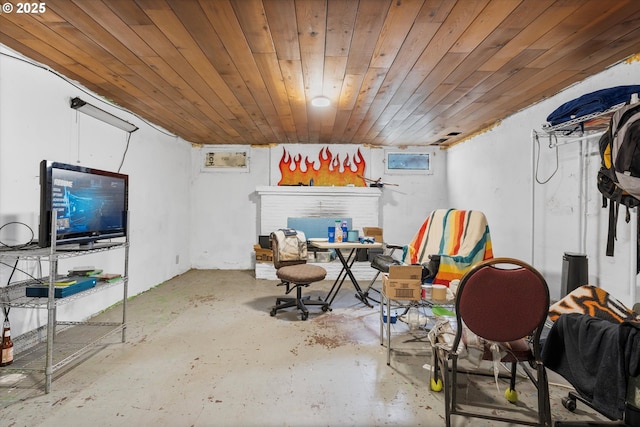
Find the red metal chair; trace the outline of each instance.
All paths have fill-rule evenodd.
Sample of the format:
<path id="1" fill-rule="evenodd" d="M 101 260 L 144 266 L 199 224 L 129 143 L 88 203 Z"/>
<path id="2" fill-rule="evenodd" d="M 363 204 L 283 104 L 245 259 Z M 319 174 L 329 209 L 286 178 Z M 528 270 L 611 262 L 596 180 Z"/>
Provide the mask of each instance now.
<path id="1" fill-rule="evenodd" d="M 444 380 L 446 425 L 450 427 L 452 415 L 489 419 L 527 425 L 551 426 L 551 419 L 547 378 L 545 368 L 541 360 L 540 336 L 546 320 L 549 307 L 549 294 L 546 282 L 540 273 L 528 264 L 512 258 L 495 258 L 475 264 L 463 277 L 458 288 L 455 307 L 457 327 L 452 345 L 448 345 L 439 339 L 434 348 L 434 370 L 431 382 L 432 390 L 437 391 L 442 388 L 441 374 Z M 511 364 L 509 387 L 504 394 L 509 404 L 503 405 L 488 402 L 493 399 L 487 399 L 483 402 L 460 403 L 458 398 L 463 391 L 461 381 L 475 374 L 487 375 L 487 371 L 465 369 L 466 375 L 458 375 L 461 371 L 459 367 L 460 346 L 465 328 L 482 338 L 484 350 L 482 360 L 493 360 L 492 344 L 497 344 L 501 351 L 500 362 Z M 517 366 L 521 366 L 537 389 L 537 419 L 533 420 L 525 405 L 515 405 L 518 399 L 515 388 Z M 528 418 L 512 412 L 528 412 Z M 535 374 L 528 367 L 533 367 Z"/>

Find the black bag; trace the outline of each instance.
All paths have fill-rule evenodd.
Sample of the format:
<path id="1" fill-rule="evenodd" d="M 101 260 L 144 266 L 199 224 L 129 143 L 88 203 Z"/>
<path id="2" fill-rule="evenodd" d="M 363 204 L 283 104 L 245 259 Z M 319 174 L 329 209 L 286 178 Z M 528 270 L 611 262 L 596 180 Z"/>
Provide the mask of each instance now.
<path id="1" fill-rule="evenodd" d="M 384 273 L 388 273 L 390 265 L 401 265 L 402 263 L 389 255 L 378 255 L 373 258 L 371 263 L 371 267 L 380 271 Z"/>
<path id="2" fill-rule="evenodd" d="M 439 268 L 440 260 L 440 255 L 429 255 L 429 261 L 422 264 L 422 283 L 424 283 L 435 278 Z"/>
<path id="3" fill-rule="evenodd" d="M 640 206 L 640 102 L 626 106 L 615 112 L 610 121 L 609 127 L 599 140 L 599 148 L 601 159 L 601 166 L 597 178 L 597 185 L 604 198 L 602 208 L 606 208 L 609 200 L 609 226 L 606 253 L 607 256 L 614 256 L 614 242 L 616 238 L 616 226 L 619 208 L 621 204 L 626 206 L 626 222 L 630 221 L 630 208 Z"/>

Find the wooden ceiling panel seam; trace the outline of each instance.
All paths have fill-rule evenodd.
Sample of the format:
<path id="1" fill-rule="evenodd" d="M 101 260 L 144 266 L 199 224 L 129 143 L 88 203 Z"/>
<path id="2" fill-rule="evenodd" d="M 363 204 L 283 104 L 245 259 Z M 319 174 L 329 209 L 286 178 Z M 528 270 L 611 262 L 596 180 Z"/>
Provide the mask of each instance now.
<path id="1" fill-rule="evenodd" d="M 275 53 L 255 53 L 254 57 L 259 71 L 263 77 L 266 87 L 276 111 L 281 119 L 286 118 L 286 121 L 289 122 L 292 114 L 286 88 L 283 79 L 279 64 Z M 286 129 L 289 131 L 293 131 L 293 129 Z"/>
<path id="2" fill-rule="evenodd" d="M 345 74 L 340 93 L 338 108 L 340 110 L 350 110 L 354 107 L 357 100 L 358 92 L 362 84 L 364 78 L 363 74 L 354 75 L 352 74 Z"/>
<path id="3" fill-rule="evenodd" d="M 199 119 L 206 122 L 208 116 L 204 112 L 209 112 L 215 114 L 204 98 L 188 84 L 184 81 L 176 71 L 159 56 L 143 58 L 143 61 L 152 69 L 158 73 L 163 75 L 167 83 L 166 87 L 157 85 L 154 87 L 158 88 L 178 106 L 179 106 L 181 111 L 192 111 L 194 116 Z"/>
<path id="4" fill-rule="evenodd" d="M 367 0 L 359 3 L 353 34 L 349 48 L 349 58 L 347 62 L 347 74 L 365 74 L 370 65 L 377 41 L 377 36 L 371 36 L 379 34 L 386 18 L 391 3 L 387 0 Z"/>
<path id="5" fill-rule="evenodd" d="M 575 13 L 580 4 L 572 4 L 570 5 L 553 7 L 541 15 L 543 19 L 539 21 L 535 21 L 533 24 L 537 22 L 542 23 L 547 27 L 547 31 L 534 41 L 528 46 L 533 49 L 543 49 L 548 50 L 564 40 L 571 34 L 576 31 L 578 27 L 573 27 L 566 24 L 566 19 Z"/>
<path id="6" fill-rule="evenodd" d="M 250 49 L 252 53 L 275 53 L 275 46 L 270 33 L 265 11 L 260 0 L 232 0 L 231 5 L 235 13 L 236 18 L 245 36 Z"/>
<path id="7" fill-rule="evenodd" d="M 553 30 L 560 23 L 575 11 L 576 7 L 553 7 L 545 10 L 539 15 L 535 17 L 524 27 L 517 32 L 499 51 L 495 53 L 493 57 L 479 68 L 480 71 L 497 71 L 514 56 L 525 50 L 530 48 L 546 34 Z"/>
<path id="8" fill-rule="evenodd" d="M 245 127 L 229 107 L 241 106 L 233 91 L 231 90 L 188 31 L 183 20 L 168 6 L 164 9 L 150 9 L 146 11 L 152 21 L 170 42 L 175 51 L 173 67 L 180 67 L 181 74 L 186 73 L 190 75 L 189 82 L 193 89 L 204 96 L 213 113 L 212 120 L 223 129 L 226 134 L 236 136 L 246 133 Z M 194 8 L 198 3 L 180 3 L 181 16 L 185 19 L 183 6 L 187 4 Z M 186 17 L 190 19 L 197 19 L 193 14 Z"/>
<path id="9" fill-rule="evenodd" d="M 378 134 L 392 141 L 400 137 L 400 133 L 405 133 L 410 134 L 415 133 L 416 127 L 420 129 L 430 123 L 434 117 L 439 116 L 438 112 L 446 108 L 439 103 L 448 97 L 455 89 L 455 85 L 440 84 L 430 91 L 429 96 L 425 99 L 422 97 L 416 97 L 412 102 L 416 105 L 414 109 L 401 110 L 384 126 Z M 368 135 L 370 139 L 375 139 L 379 135 Z"/>
<path id="10" fill-rule="evenodd" d="M 323 95 L 330 99 L 332 106 L 337 107 L 340 103 L 340 98 L 342 90 L 342 84 L 345 78 L 347 57 L 342 56 L 337 57 L 325 57 L 323 77 Z"/>
<path id="11" fill-rule="evenodd" d="M 296 10 L 294 0 L 263 0 L 262 4 L 276 52 L 279 60 L 300 60 L 300 50 L 296 14 Z"/>
<path id="12" fill-rule="evenodd" d="M 492 0 L 483 9 L 460 36 L 449 51 L 453 53 L 464 53 L 469 54 L 477 48 L 496 28 L 500 28 L 500 24 L 507 18 L 520 3 L 519 1 L 507 0 Z"/>
<path id="13" fill-rule="evenodd" d="M 306 100 L 309 101 L 316 97 L 324 95 L 323 90 L 325 51 L 326 27 L 327 13 L 326 2 L 317 0 L 316 1 L 302 2 L 296 3 L 296 18 L 299 37 L 300 55 Z"/>
<path id="14" fill-rule="evenodd" d="M 464 33 L 466 26 L 474 21 L 478 13 L 482 10 L 489 0 L 477 0 L 470 2 L 457 2 L 434 36 L 429 42 L 422 54 L 418 59 L 412 69 L 413 70 L 423 72 L 426 76 L 437 64 L 440 58 L 442 58 Z"/>
<path id="15" fill-rule="evenodd" d="M 331 138 L 332 143 L 348 143 L 344 136 L 351 114 L 351 110 L 344 110 L 338 109 L 336 112 L 334 124 L 334 133 L 332 139 Z"/>
<path id="16" fill-rule="evenodd" d="M 121 18 L 117 13 L 105 3 L 98 1 L 90 1 L 92 2 L 74 0 L 74 3 L 96 22 L 102 26 L 109 34 L 122 43 L 135 57 L 148 56 L 152 55 L 153 51 L 146 42 L 139 37 Z"/>
<path id="17" fill-rule="evenodd" d="M 469 7 L 469 3 L 462 4 L 458 3 L 454 7 L 418 59 L 416 65 L 403 81 L 403 86 L 395 93 L 393 98 L 401 99 L 403 104 L 412 98 L 423 84 L 423 83 L 437 66 L 440 60 L 432 61 L 428 59 L 431 55 L 437 58 L 439 53 L 443 56 L 464 32 L 465 26 L 474 21 L 477 15 L 487 4 L 489 0 L 479 0 L 472 3 L 474 7 Z M 418 105 L 411 107 L 399 109 L 395 114 L 400 114 L 400 111 L 405 110 L 407 115 Z M 435 52 L 432 52 L 429 48 L 430 46 L 434 47 Z M 378 127 L 383 128 L 386 124 L 381 123 Z M 463 25 L 456 25 L 454 24 L 467 23 Z M 426 97 L 426 95 L 417 95 L 421 96 Z"/>
<path id="18" fill-rule="evenodd" d="M 394 123 L 403 123 L 406 118 L 414 114 L 420 114 L 415 112 L 423 102 L 436 94 L 435 90 L 441 84 L 448 74 L 454 70 L 463 61 L 467 54 L 463 53 L 448 53 L 443 57 L 432 71 L 420 84 L 403 104 L 403 106 L 397 110 L 393 117 L 383 122 L 376 122 L 377 130 L 380 131 L 390 124 L 395 127 Z M 366 136 L 370 139 L 374 139 L 374 134 L 368 132 Z M 454 87 L 452 85 L 446 87 Z"/>
<path id="19" fill-rule="evenodd" d="M 384 74 L 376 69 L 371 69 L 364 77 L 362 86 L 355 106 L 353 110 L 349 121 L 347 125 L 348 130 L 345 134 L 345 139 L 352 142 L 355 136 L 360 130 L 361 126 L 368 127 L 366 120 L 368 110 L 384 80 Z"/>
<path id="20" fill-rule="evenodd" d="M 83 66 L 76 66 L 77 63 L 75 59 L 70 59 L 67 67 L 61 70 L 57 70 L 57 72 L 73 76 L 77 76 L 77 80 L 80 81 L 91 82 L 87 87 L 99 94 L 101 94 L 109 91 L 104 89 L 110 86 L 104 78 L 92 70 L 90 70 Z M 111 97 L 111 101 L 116 101 L 122 105 L 127 103 L 127 99 L 121 98 Z M 48 51 L 48 53 L 55 52 L 56 50 L 52 45 Z M 123 85 L 118 85 L 112 87 L 122 89 Z M 139 97 L 142 98 L 142 93 L 139 93 Z M 131 92 L 127 91 L 123 94 L 128 94 Z M 66 38 L 62 38 L 66 44 Z M 129 86 L 125 86 L 125 88 L 129 88 Z M 33 29 L 37 27 L 30 27 Z M 73 68 L 75 71 L 71 72 Z"/>
<path id="21" fill-rule="evenodd" d="M 141 25 L 150 25 L 152 23 L 147 14 L 143 11 L 139 1 L 108 0 L 102 0 L 103 3 L 125 23 L 130 27 Z M 84 1 L 82 0 L 73 0 L 76 1 Z"/>
<path id="22" fill-rule="evenodd" d="M 181 102 L 191 103 L 191 108 L 186 107 L 197 116 L 204 113 L 204 111 L 213 111 L 214 116 L 218 115 L 203 97 L 207 95 L 207 91 L 199 91 L 198 87 L 194 87 L 194 81 L 201 78 L 192 67 L 181 65 L 184 58 L 176 49 L 175 47 L 156 26 L 150 26 L 145 25 L 131 28 L 142 37 L 154 40 L 153 46 L 159 58 L 166 58 L 174 64 L 172 65 L 163 60 L 162 63 L 166 64 L 168 68 L 158 69 L 152 58 L 142 58 L 149 67 L 157 73 L 162 75 L 169 85 L 171 89 L 176 91 L 174 97 Z M 201 105 L 200 111 L 195 111 L 194 105 Z M 183 78 L 188 78 L 191 83 L 189 83 Z M 206 102 L 206 106 L 203 106 L 202 102 Z M 174 79 L 170 76 L 178 76 Z M 161 47 L 160 43 L 165 45 Z"/>
<path id="23" fill-rule="evenodd" d="M 304 93 L 304 84 L 302 74 L 302 66 L 300 61 L 292 60 L 279 60 L 279 64 L 289 104 L 291 105 L 292 116 L 294 121 L 297 135 L 297 140 L 304 141 L 308 139 L 307 118 L 307 105 Z"/>
<path id="24" fill-rule="evenodd" d="M 348 57 L 352 40 L 359 3 L 358 1 L 346 0 L 331 0 L 327 5 L 326 35 L 325 48 L 325 55 L 335 57 L 341 56 Z"/>
<path id="25" fill-rule="evenodd" d="M 548 50 L 546 54 L 541 56 L 535 61 L 531 65 L 536 68 L 542 68 L 547 67 L 566 56 L 571 54 L 575 47 L 576 43 L 584 44 L 596 36 L 608 30 L 612 26 L 608 24 L 615 22 L 621 15 L 625 17 L 637 13 L 640 8 L 640 2 L 634 2 L 635 9 L 613 8 L 601 8 L 589 9 L 582 7 L 568 18 L 574 18 L 578 15 L 589 19 L 582 25 L 576 24 L 576 31 L 559 41 L 553 48 Z M 566 26 L 566 21 L 563 21 L 562 27 Z M 561 26 L 556 27 L 561 29 Z M 620 4 L 616 2 L 616 5 Z"/>
<path id="26" fill-rule="evenodd" d="M 424 28 L 414 23 L 405 43 L 400 50 L 391 68 L 388 70 L 382 85 L 377 94 L 368 112 L 369 122 L 371 124 L 380 120 L 384 123 L 384 116 L 391 118 L 388 110 L 392 101 L 397 92 L 397 89 L 401 87 L 410 71 L 410 67 L 416 62 L 418 58 L 424 51 L 426 47 L 418 48 L 414 48 L 419 45 L 418 41 L 423 39 L 430 40 L 437 31 L 440 26 L 429 21 Z M 422 10 L 427 9 L 423 6 Z"/>
<path id="27" fill-rule="evenodd" d="M 277 120 L 278 115 L 273 101 L 270 97 L 264 80 L 260 73 L 254 57 L 250 51 L 248 43 L 244 37 L 237 38 L 238 31 L 242 29 L 229 2 L 200 2 L 205 14 L 220 39 L 233 63 L 241 76 L 248 91 L 258 107 L 252 114 L 259 114 L 271 125 L 273 138 L 282 142 L 285 138 L 282 127 Z M 231 28 L 231 34 L 224 33 L 220 28 Z"/>
<path id="28" fill-rule="evenodd" d="M 376 44 L 374 48 L 369 66 L 373 68 L 378 68 L 389 69 L 395 60 L 411 29 L 421 9 L 424 4 L 424 0 L 406 0 L 402 2 L 393 2 L 390 6 L 383 24 Z"/>
<path id="29" fill-rule="evenodd" d="M 627 46 L 635 41 L 639 41 L 640 19 L 640 11 L 633 15 L 634 22 L 627 25 L 610 29 L 601 34 L 608 34 L 603 41 L 606 47 L 601 50 L 609 56 L 603 56 L 605 54 L 595 55 L 593 49 L 582 58 L 573 62 L 573 69 L 577 71 L 580 70 L 591 70 L 595 65 L 595 69 L 602 69 L 601 62 L 608 62 L 611 66 L 611 58 L 625 56 L 624 52 L 631 52 L 631 54 L 640 52 L 640 42 L 637 42 L 635 48 L 628 49 Z M 593 40 L 600 40 L 596 37 L 583 45 L 584 47 L 593 46 Z M 616 33 L 614 37 L 609 36 L 614 32 Z"/>
<path id="30" fill-rule="evenodd" d="M 445 79 L 445 83 L 462 85 L 472 74 L 481 73 L 486 75 L 491 73 L 488 71 L 481 71 L 481 66 L 494 55 L 498 51 L 515 35 L 517 31 L 513 29 L 501 28 L 497 28 L 474 49 L 456 69 Z M 471 89 L 476 85 L 466 86 Z"/>
<path id="31" fill-rule="evenodd" d="M 229 115 L 235 117 L 229 107 L 241 106 L 234 93 L 222 77 L 210 58 L 203 50 L 203 46 L 207 46 L 213 37 L 209 22 L 202 12 L 197 1 L 181 1 L 169 0 L 172 12 L 164 18 L 169 19 L 171 14 L 176 20 L 165 20 L 162 29 L 167 26 L 177 27 L 179 22 L 188 36 L 182 40 L 189 41 L 188 45 L 180 46 L 173 42 L 177 50 L 190 62 L 198 66 L 191 66 L 210 87 L 211 93 L 215 95 L 216 103 L 213 107 L 222 112 L 228 111 Z M 160 21 L 155 23 L 160 27 Z M 194 35 L 201 35 L 195 39 Z M 207 37 L 206 41 L 201 38 Z M 188 58 L 185 53 L 189 54 Z"/>
<path id="32" fill-rule="evenodd" d="M 3 33 L 9 35 L 17 39 L 27 41 L 32 45 L 38 43 L 43 44 L 45 52 L 50 50 L 55 58 L 49 58 L 43 63 L 50 64 L 55 64 L 61 61 L 59 58 L 64 58 L 63 64 L 84 63 L 92 58 L 90 54 L 80 51 L 81 55 L 79 62 L 77 58 L 71 58 L 68 53 L 62 53 L 62 50 L 71 47 L 76 47 L 54 31 L 45 23 L 32 17 L 32 15 L 27 15 L 19 21 L 19 24 L 13 21 L 9 21 L 2 25 Z M 17 15 L 0 14 L 0 23 L 4 17 L 16 17 L 12 19 L 18 20 Z"/>
<path id="33" fill-rule="evenodd" d="M 450 119 L 454 122 L 458 122 L 455 118 L 463 113 L 464 109 L 471 106 L 481 99 L 483 95 L 476 94 L 474 97 L 469 94 L 461 98 L 447 108 L 439 108 L 436 112 L 438 117 L 442 119 Z M 526 92 L 529 86 L 524 82 L 531 81 L 530 77 L 540 70 L 526 69 L 522 69 L 517 73 L 521 74 L 519 78 L 504 78 L 501 83 L 495 84 L 493 87 L 495 93 L 509 93 L 509 87 L 518 88 L 520 92 Z M 518 98 L 520 94 L 512 94 L 510 98 Z M 424 129 L 414 131 L 414 133 L 423 132 Z M 457 139 L 465 137 L 464 133 Z M 507 64 L 504 68 L 511 69 Z M 437 135 L 444 138 L 447 135 Z M 426 129 L 426 123 L 422 122 Z M 419 122 L 414 126 L 420 126 Z M 512 73 L 510 77 L 515 77 Z M 486 96 L 483 101 L 487 101 Z M 450 141 L 454 142 L 455 140 Z"/>

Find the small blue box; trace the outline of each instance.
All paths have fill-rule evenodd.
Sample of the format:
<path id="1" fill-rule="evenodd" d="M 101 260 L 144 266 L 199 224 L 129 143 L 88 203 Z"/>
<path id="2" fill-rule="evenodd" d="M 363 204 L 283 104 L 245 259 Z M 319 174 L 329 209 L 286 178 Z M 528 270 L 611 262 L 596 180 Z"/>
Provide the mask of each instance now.
<path id="1" fill-rule="evenodd" d="M 390 323 L 393 324 L 395 324 L 397 320 L 397 310 L 395 309 L 391 309 Z M 387 324 L 387 316 L 386 307 L 383 306 L 383 323 Z"/>
<path id="2" fill-rule="evenodd" d="M 395 324 L 397 320 L 397 316 L 392 315 L 390 319 L 390 323 L 392 324 Z M 385 315 L 383 315 L 383 323 L 387 324 L 387 316 Z"/>

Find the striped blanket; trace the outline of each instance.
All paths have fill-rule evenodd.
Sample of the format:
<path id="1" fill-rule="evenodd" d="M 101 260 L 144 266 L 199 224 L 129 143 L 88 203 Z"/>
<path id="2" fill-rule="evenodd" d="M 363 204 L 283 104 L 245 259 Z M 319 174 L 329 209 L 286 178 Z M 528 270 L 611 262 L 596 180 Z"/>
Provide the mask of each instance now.
<path id="1" fill-rule="evenodd" d="M 446 209 L 440 209 L 432 212 L 430 216 L 426 219 L 409 245 L 405 257 L 404 262 L 408 264 L 421 264 L 429 261 L 429 255 L 440 255 L 440 267 L 432 283 L 448 285 L 451 280 L 460 279 L 473 264 L 493 257 L 489 227 L 485 216 L 481 211 Z"/>
<path id="2" fill-rule="evenodd" d="M 592 285 L 584 285 L 575 289 L 559 301 L 550 306 L 548 316 L 550 320 L 554 322 L 563 314 L 575 313 L 584 314 L 617 323 L 628 322 L 640 322 L 640 313 L 636 313 L 603 289 Z"/>

